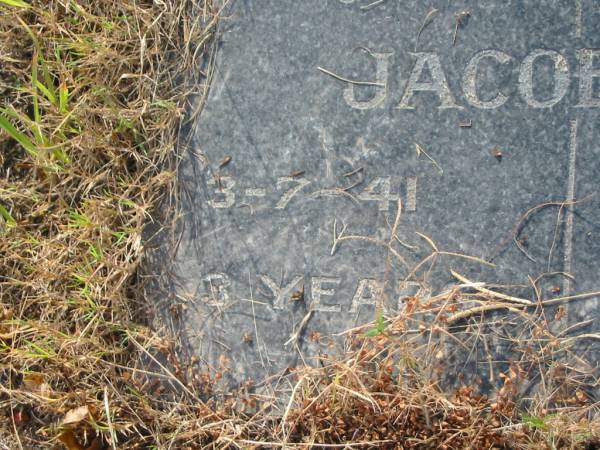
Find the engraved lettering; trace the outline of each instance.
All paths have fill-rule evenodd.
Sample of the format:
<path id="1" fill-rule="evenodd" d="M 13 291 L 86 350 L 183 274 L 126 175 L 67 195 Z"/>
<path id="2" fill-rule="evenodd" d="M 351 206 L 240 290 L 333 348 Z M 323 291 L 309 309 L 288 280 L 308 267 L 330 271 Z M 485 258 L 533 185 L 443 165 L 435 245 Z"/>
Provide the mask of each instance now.
<path id="1" fill-rule="evenodd" d="M 559 53 L 555 51 L 539 49 L 532 52 L 526 56 L 521 65 L 519 76 L 519 90 L 523 98 L 527 104 L 535 108 L 548 108 L 553 106 L 560 102 L 567 92 L 570 83 L 569 68 L 566 59 Z M 543 57 L 550 57 L 554 64 L 554 89 L 551 97 L 546 100 L 539 100 L 534 97 L 533 86 L 533 66 L 536 60 Z"/>
<path id="2" fill-rule="evenodd" d="M 462 109 L 462 107 L 456 104 L 455 100 L 449 88 L 446 77 L 441 65 L 438 54 L 421 52 L 413 53 L 409 53 L 418 59 L 416 62 L 411 73 L 401 100 L 398 109 L 415 109 L 410 103 L 415 92 L 436 92 L 440 99 L 440 104 L 439 109 L 444 109 L 455 108 Z M 419 81 L 426 66 L 428 67 L 431 77 L 431 81 Z"/>
<path id="3" fill-rule="evenodd" d="M 304 178 L 284 177 L 280 177 L 277 182 L 278 187 L 284 183 L 296 183 L 296 186 L 295 186 L 284 193 L 279 201 L 275 207 L 277 209 L 285 209 L 285 208 L 292 198 L 295 195 L 303 188 L 309 184 L 310 184 L 310 181 Z"/>
<path id="4" fill-rule="evenodd" d="M 397 195 L 391 193 L 391 177 L 387 176 L 385 177 L 375 177 L 358 196 L 359 199 L 366 201 L 377 201 L 379 204 L 379 211 L 388 211 L 390 202 L 398 199 Z"/>
<path id="5" fill-rule="evenodd" d="M 577 52 L 580 66 L 579 73 L 579 103 L 575 106 L 580 107 L 600 107 L 600 95 L 594 95 L 594 79 L 600 79 L 600 69 L 594 68 L 594 60 L 600 59 L 600 49 L 582 49 Z"/>
<path id="6" fill-rule="evenodd" d="M 407 186 L 406 187 L 407 196 L 406 209 L 408 212 L 412 212 L 416 211 L 417 207 L 417 196 L 416 198 L 417 190 L 417 177 L 408 177 L 406 182 Z"/>
<path id="7" fill-rule="evenodd" d="M 575 0 L 575 10 L 576 8 L 575 15 L 576 13 L 575 22 L 575 36 L 576 38 L 580 38 L 582 37 L 582 33 L 583 25 L 582 26 L 583 18 L 583 9 L 582 0 Z"/>
<path id="8" fill-rule="evenodd" d="M 382 298 L 382 290 L 381 285 L 376 279 L 360 279 L 357 288 L 353 297 L 350 312 L 353 313 L 357 312 L 361 305 L 372 305 L 376 306 L 378 301 Z"/>
<path id="9" fill-rule="evenodd" d="M 374 108 L 383 103 L 387 95 L 387 85 L 388 75 L 389 59 L 392 53 L 373 53 L 368 53 L 376 59 L 376 82 L 384 85 L 376 87 L 376 93 L 373 98 L 367 101 L 358 101 L 356 98 L 353 83 L 349 83 L 345 89 L 343 95 L 344 99 L 349 106 L 353 108 L 362 110 Z"/>
<path id="10" fill-rule="evenodd" d="M 571 86 L 571 74 L 567 59 L 557 51 L 545 49 L 535 49 L 521 61 L 518 71 L 518 90 L 526 105 L 535 108 L 549 108 L 562 101 Z M 439 56 L 432 52 L 409 52 L 416 60 L 403 90 L 401 99 L 395 109 L 408 110 L 415 110 L 414 97 L 416 93 L 428 92 L 436 94 L 439 98 L 438 109 L 464 109 L 457 103 L 449 84 Z M 475 53 L 468 62 L 462 75 L 461 84 L 464 97 L 470 105 L 480 109 L 497 109 L 508 101 L 509 95 L 499 90 L 489 99 L 476 89 L 483 59 L 494 60 L 499 66 L 508 64 L 516 58 L 501 50 L 487 49 Z M 368 53 L 376 59 L 376 82 L 366 82 L 345 80 L 349 82 L 344 91 L 344 99 L 349 106 L 356 109 L 371 109 L 382 105 L 388 94 L 390 58 L 394 53 Z M 600 94 L 595 87 L 595 80 L 600 77 L 600 65 L 595 60 L 600 58 L 600 49 L 581 49 L 577 51 L 580 69 L 579 80 L 579 91 L 580 101 L 576 107 L 600 107 Z M 552 81 L 553 85 L 548 98 L 538 98 L 544 93 L 534 93 L 536 65 L 541 59 L 549 60 L 553 65 Z M 357 84 L 376 84 L 376 92 L 371 100 L 361 101 L 356 98 L 355 91 Z"/>
<path id="11" fill-rule="evenodd" d="M 261 280 L 271 291 L 273 295 L 274 299 L 273 304 L 273 308 L 280 310 L 284 309 L 285 304 L 286 300 L 290 299 L 297 285 L 303 280 L 303 276 L 298 276 L 293 279 L 288 285 L 281 287 L 273 280 L 266 275 L 261 275 Z"/>
<path id="12" fill-rule="evenodd" d="M 500 107 L 508 100 L 507 96 L 500 92 L 493 99 L 486 101 L 481 100 L 477 92 L 477 76 L 480 61 L 485 58 L 491 58 L 497 60 L 500 64 L 505 64 L 511 60 L 511 56 L 503 52 L 495 50 L 485 50 L 474 55 L 467 65 L 463 77 L 463 91 L 468 102 L 475 107 L 483 109 L 492 109 Z"/>
<path id="13" fill-rule="evenodd" d="M 312 277 L 311 284 L 311 293 L 312 299 L 311 306 L 311 310 L 322 312 L 340 312 L 342 307 L 338 304 L 325 306 L 321 304 L 321 300 L 322 296 L 333 296 L 335 293 L 334 289 L 325 289 L 322 284 L 333 284 L 337 285 L 341 282 L 341 278 L 323 277 Z"/>

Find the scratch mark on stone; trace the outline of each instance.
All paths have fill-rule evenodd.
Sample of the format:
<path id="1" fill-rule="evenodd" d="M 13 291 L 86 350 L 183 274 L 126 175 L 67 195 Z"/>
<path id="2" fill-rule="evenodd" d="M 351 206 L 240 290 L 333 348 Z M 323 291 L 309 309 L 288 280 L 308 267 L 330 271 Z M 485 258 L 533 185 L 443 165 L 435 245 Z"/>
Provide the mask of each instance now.
<path id="1" fill-rule="evenodd" d="M 570 124 L 569 159 L 569 166 L 567 192 L 567 202 L 574 202 L 575 198 L 576 182 L 576 167 L 577 145 L 577 132 L 578 124 L 577 120 L 572 120 Z M 573 237 L 574 217 L 574 205 L 571 203 L 566 210 L 566 220 L 563 269 L 566 274 L 571 274 L 572 268 Z M 563 283 L 563 289 L 564 295 L 570 295 L 572 287 L 572 282 L 570 278 L 565 277 Z"/>
<path id="2" fill-rule="evenodd" d="M 332 139 L 328 130 L 325 126 L 323 129 L 322 127 L 320 133 L 320 137 L 323 153 L 324 151 L 326 170 L 326 178 L 329 179 L 332 175 L 332 171 L 330 158 L 332 151 Z"/>
<path id="3" fill-rule="evenodd" d="M 583 12 L 582 1 L 584 0 L 575 0 L 576 15 L 575 19 L 576 23 L 575 34 L 576 38 L 581 38 L 582 36 L 582 32 L 583 24 L 582 26 L 583 16 Z"/>
<path id="4" fill-rule="evenodd" d="M 265 189 L 261 188 L 249 188 L 245 190 L 245 195 L 251 197 L 264 197 L 266 194 Z"/>
<path id="5" fill-rule="evenodd" d="M 416 197 L 417 189 L 417 177 L 408 177 L 406 181 L 407 185 L 407 205 L 406 209 L 411 212 L 416 211 L 417 207 L 417 201 Z"/>

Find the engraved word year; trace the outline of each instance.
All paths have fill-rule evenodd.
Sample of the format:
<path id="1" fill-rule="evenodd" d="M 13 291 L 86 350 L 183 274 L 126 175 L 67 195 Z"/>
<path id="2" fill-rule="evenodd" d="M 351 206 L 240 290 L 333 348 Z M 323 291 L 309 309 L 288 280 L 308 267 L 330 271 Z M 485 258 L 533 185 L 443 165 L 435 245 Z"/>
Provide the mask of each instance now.
<path id="1" fill-rule="evenodd" d="M 365 306 L 380 307 L 389 312 L 396 312 L 402 309 L 407 297 L 430 293 L 427 288 L 415 281 L 399 280 L 391 281 L 388 287 L 392 292 L 390 301 L 384 302 L 383 292 L 384 286 L 381 281 L 371 277 L 361 277 L 351 282 L 352 297 L 340 302 L 339 292 L 342 288 L 342 278 L 338 276 L 308 275 L 298 275 L 282 284 L 267 274 L 261 274 L 257 276 L 260 283 L 261 289 L 270 300 L 262 299 L 256 299 L 258 305 L 266 305 L 270 308 L 280 311 L 289 308 L 290 303 L 294 302 L 294 293 L 302 288 L 303 300 L 313 312 L 338 313 L 346 311 L 355 313 Z M 235 302 L 244 300 L 235 297 L 233 287 L 238 284 L 227 274 L 220 272 L 206 274 L 202 277 L 201 282 L 203 293 L 200 298 L 205 304 L 224 308 Z"/>

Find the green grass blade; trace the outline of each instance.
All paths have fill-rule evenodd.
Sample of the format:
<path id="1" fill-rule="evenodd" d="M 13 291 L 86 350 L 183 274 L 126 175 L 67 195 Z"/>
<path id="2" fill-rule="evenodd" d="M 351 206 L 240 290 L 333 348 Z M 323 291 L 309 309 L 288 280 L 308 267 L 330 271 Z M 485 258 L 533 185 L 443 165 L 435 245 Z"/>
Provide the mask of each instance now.
<path id="1" fill-rule="evenodd" d="M 51 74 L 49 66 L 42 54 L 38 51 L 38 56 L 39 60 L 38 63 L 42 70 L 43 76 L 44 76 L 45 86 L 44 86 L 54 100 L 52 103 L 56 105 L 56 101 L 57 95 L 54 83 L 54 80 Z"/>
<path id="2" fill-rule="evenodd" d="M 59 110 L 61 114 L 65 114 L 68 112 L 69 92 L 67 85 L 64 82 L 60 84 L 59 90 Z"/>
<path id="3" fill-rule="evenodd" d="M 4 116 L 0 114 L 0 128 L 7 132 L 8 134 L 22 146 L 23 146 L 28 153 L 35 157 L 39 155 L 36 147 L 30 139 L 26 135 L 21 132 Z"/>
<path id="4" fill-rule="evenodd" d="M 380 314 L 377 319 L 376 324 L 376 329 L 383 333 L 385 330 L 385 319 L 383 313 L 380 313 Z"/>
<path id="5" fill-rule="evenodd" d="M 538 429 L 543 430 L 547 430 L 548 426 L 544 417 L 533 416 L 524 415 L 522 418 L 523 423 L 529 426 L 529 427 Z"/>
<path id="6" fill-rule="evenodd" d="M 37 85 L 38 83 L 38 67 L 37 63 L 38 59 L 38 55 L 37 50 L 34 54 L 32 62 L 32 93 L 34 121 L 34 133 L 38 142 L 44 142 L 43 136 L 41 132 L 40 126 L 41 120 L 41 115 L 39 106 L 38 91 Z"/>
<path id="7" fill-rule="evenodd" d="M 35 79 L 32 75 L 32 80 L 33 82 L 37 81 L 37 68 L 39 64 L 42 69 L 43 74 L 47 89 L 51 89 L 55 92 L 53 78 L 51 77 L 49 67 L 45 60 L 43 56 L 41 47 L 36 35 L 26 23 L 19 17 L 18 18 L 19 21 L 31 38 L 34 44 L 35 49 L 33 61 L 33 65 L 35 69 L 35 75 L 34 73 Z M 54 92 L 54 98 L 56 95 Z"/>
<path id="8" fill-rule="evenodd" d="M 4 220 L 8 228 L 12 228 L 16 226 L 16 221 L 5 207 L 0 204 L 0 215 Z"/>
<path id="9" fill-rule="evenodd" d="M 52 153 L 53 157 L 57 160 L 65 164 L 69 164 L 71 161 L 69 156 L 66 151 L 62 148 L 58 148 L 52 151 Z"/>
<path id="10" fill-rule="evenodd" d="M 38 80 L 35 81 L 36 86 L 46 97 L 54 106 L 59 107 L 55 94 L 42 83 Z"/>
<path id="11" fill-rule="evenodd" d="M 373 328 L 368 330 L 364 333 L 365 338 L 366 337 L 373 337 L 377 336 L 381 334 L 380 331 L 375 328 Z"/>
<path id="12" fill-rule="evenodd" d="M 17 7 L 24 8 L 28 8 L 31 6 L 22 0 L 0 0 L 0 4 Z"/>
<path id="13" fill-rule="evenodd" d="M 10 118 L 14 119 L 11 123 L 22 123 L 25 128 L 33 134 L 33 137 L 38 139 L 40 142 L 36 141 L 36 139 L 32 141 L 37 147 L 50 145 L 43 134 L 41 134 L 41 130 L 38 125 L 30 118 L 25 114 L 13 109 L 0 108 L 0 112 L 6 115 L 10 120 Z"/>
<path id="14" fill-rule="evenodd" d="M 17 17 L 17 19 L 24 28 L 31 38 L 34 44 L 35 48 L 39 51 L 40 47 L 39 42 L 36 36 L 31 29 L 23 20 L 21 17 Z M 5 0 L 0 0 L 0 1 L 4 1 Z"/>

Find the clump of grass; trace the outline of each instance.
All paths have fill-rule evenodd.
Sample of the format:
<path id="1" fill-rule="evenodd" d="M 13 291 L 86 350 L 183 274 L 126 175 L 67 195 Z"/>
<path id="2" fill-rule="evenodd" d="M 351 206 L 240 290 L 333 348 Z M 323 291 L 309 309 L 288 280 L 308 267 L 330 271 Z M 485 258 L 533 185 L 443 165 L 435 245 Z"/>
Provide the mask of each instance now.
<path id="1" fill-rule="evenodd" d="M 319 368 L 296 370 L 292 375 L 296 386 L 285 409 L 275 417 L 249 392 L 242 398 L 218 404 L 210 399 L 212 379 L 178 358 L 173 341 L 149 328 L 146 299 L 139 296 L 138 266 L 143 255 L 142 231 L 160 201 L 171 194 L 177 165 L 176 140 L 189 93 L 202 93 L 207 73 L 201 73 L 200 84 L 190 84 L 185 75 L 205 65 L 221 5 L 208 0 L 0 0 L 0 305 L 0 448 L 64 448 L 68 450 L 120 448 L 405 448 L 579 448 L 597 435 L 593 423 L 584 415 L 556 413 L 555 409 L 569 404 L 552 398 L 524 415 L 518 411 L 515 384 L 526 363 L 548 364 L 548 354 L 539 351 L 503 371 L 503 388 L 493 402 L 467 386 L 444 394 L 434 368 L 440 349 L 430 345 L 422 352 L 407 325 L 413 320 L 421 336 L 438 336 L 446 325 L 438 321 L 426 326 L 417 320 L 417 312 L 452 319 L 458 297 L 473 301 L 474 295 L 456 292 L 422 302 L 422 308 L 408 308 L 406 315 L 388 319 L 382 315 L 351 338 L 352 348 L 345 357 L 322 361 Z M 547 332 L 528 320 L 531 332 L 546 344 L 556 345 Z M 467 336 L 480 335 L 477 322 L 464 324 Z M 585 403 L 574 388 L 574 402 Z"/>
<path id="2" fill-rule="evenodd" d="M 61 439 L 69 449 L 84 447 L 97 438 L 123 449 L 129 442 L 152 442 L 174 423 L 159 417 L 163 407 L 145 397 L 151 388 L 139 380 L 138 366 L 142 349 L 164 345 L 140 320 L 143 304 L 137 302 L 132 288 L 142 252 L 141 232 L 155 203 L 170 191 L 176 159 L 174 148 L 188 90 L 203 88 L 185 81 L 191 67 L 200 67 L 216 25 L 217 11 L 210 1 L 123 1 L 119 0 L 35 1 L 2 0 L 0 7 L 0 255 L 0 426 L 3 436 L 11 435 L 11 448 L 60 446 Z"/>

